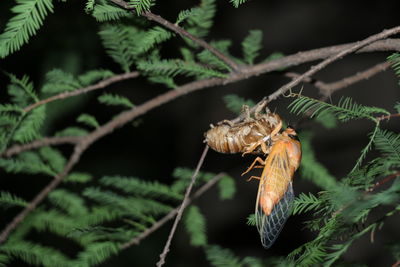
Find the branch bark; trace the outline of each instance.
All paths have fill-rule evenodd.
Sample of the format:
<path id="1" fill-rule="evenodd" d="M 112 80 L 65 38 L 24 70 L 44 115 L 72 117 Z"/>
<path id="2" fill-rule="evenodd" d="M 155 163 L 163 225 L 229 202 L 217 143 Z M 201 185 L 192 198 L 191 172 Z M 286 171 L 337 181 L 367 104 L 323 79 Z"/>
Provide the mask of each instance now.
<path id="1" fill-rule="evenodd" d="M 161 105 L 173 100 L 179 97 L 198 90 L 218 85 L 224 85 L 283 68 L 293 66 L 319 59 L 329 58 L 310 70 L 293 81 L 280 88 L 268 97 L 269 101 L 273 100 L 283 93 L 303 80 L 334 61 L 347 54 L 353 52 L 363 46 L 358 52 L 386 51 L 391 50 L 400 51 L 400 40 L 396 39 L 380 41 L 368 45 L 368 42 L 374 42 L 379 38 L 384 38 L 390 35 L 399 32 L 400 27 L 396 27 L 385 31 L 380 34 L 372 36 L 361 42 L 335 46 L 302 52 L 282 58 L 260 64 L 241 68 L 241 72 L 231 73 L 226 79 L 218 78 L 214 78 L 191 82 L 179 87 L 175 90 L 171 90 L 127 111 L 122 113 L 86 136 L 80 138 L 76 142 L 74 151 L 63 171 L 54 178 L 52 182 L 45 187 L 12 221 L 0 234 L 0 244 L 4 242 L 13 229 L 17 227 L 29 213 L 35 209 L 41 202 L 63 179 L 78 161 L 84 151 L 93 143 L 102 137 L 121 127 L 130 121 Z M 52 138 L 48 138 L 46 142 L 39 142 L 35 145 L 30 144 L 32 148 L 47 145 L 54 141 L 58 144 L 64 143 L 59 140 L 56 142 Z M 9 149 L 5 153 L 12 149 L 17 150 L 22 148 L 17 146 Z M 63 140 L 67 143 L 72 143 L 67 141 Z"/>
<path id="2" fill-rule="evenodd" d="M 39 101 L 31 105 L 27 106 L 23 111 L 28 112 L 35 108 L 39 106 L 53 101 L 67 98 L 85 93 L 95 90 L 104 88 L 114 83 L 125 80 L 137 77 L 139 76 L 139 72 L 134 71 L 136 72 L 132 72 L 116 75 L 111 77 L 103 80 L 93 85 L 92 85 L 72 91 L 68 92 L 64 92 L 50 97 Z"/>
<path id="3" fill-rule="evenodd" d="M 309 83 L 313 85 L 319 89 L 319 92 L 323 97 L 319 100 L 324 101 L 336 91 L 350 86 L 354 84 L 363 80 L 367 80 L 377 74 L 386 70 L 391 66 L 392 62 L 384 62 L 375 65 L 363 71 L 357 73 L 348 77 L 346 77 L 335 82 L 327 83 L 322 81 L 313 79 L 309 77 L 306 78 L 302 81 Z M 293 79 L 300 77 L 300 74 L 292 72 L 288 72 L 283 75 Z"/>
<path id="4" fill-rule="evenodd" d="M 160 267 L 164 265 L 167 254 L 168 254 L 170 245 L 178 224 L 182 216 L 184 210 L 187 205 L 188 199 L 195 182 L 198 174 L 206 156 L 209 149 L 209 145 L 206 145 L 204 149 L 195 171 L 191 179 L 191 181 L 189 185 L 186 190 L 184 198 L 175 218 L 175 220 L 162 253 L 160 255 L 160 260 L 156 263 L 157 267 Z"/>

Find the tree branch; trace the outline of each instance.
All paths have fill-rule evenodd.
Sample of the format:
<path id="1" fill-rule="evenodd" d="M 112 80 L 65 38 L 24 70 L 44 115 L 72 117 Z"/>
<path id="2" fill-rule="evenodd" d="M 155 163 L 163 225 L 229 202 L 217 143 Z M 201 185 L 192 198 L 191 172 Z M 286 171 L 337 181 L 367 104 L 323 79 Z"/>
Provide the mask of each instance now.
<path id="1" fill-rule="evenodd" d="M 306 72 L 283 86 L 277 90 L 272 94 L 267 97 L 267 102 L 274 100 L 279 96 L 283 94 L 292 88 L 300 83 L 304 79 L 313 75 L 335 61 L 351 53 L 352 53 L 369 44 L 388 37 L 388 36 L 396 34 L 400 32 L 400 26 L 391 29 L 385 30 L 378 34 L 373 35 L 361 41 L 355 43 L 351 46 L 343 50 L 338 53 L 331 56 L 315 66 L 313 66 Z"/>
<path id="2" fill-rule="evenodd" d="M 64 170 L 54 178 L 52 182 L 43 189 L 13 220 L 0 234 L 0 244 L 6 240 L 11 231 L 17 227 L 29 213 L 35 209 L 41 202 L 63 179 L 77 162 L 84 151 L 93 143 L 102 137 L 110 133 L 134 119 L 159 106 L 175 99 L 179 97 L 198 90 L 218 85 L 224 85 L 246 79 L 250 77 L 292 66 L 298 65 L 303 63 L 325 58 L 330 57 L 339 53 L 343 50 L 349 51 L 349 49 L 356 51 L 354 47 L 359 46 L 359 42 L 312 50 L 304 52 L 252 66 L 247 66 L 238 73 L 231 73 L 226 79 L 218 78 L 214 78 L 191 82 L 156 97 L 140 105 L 122 113 L 107 123 L 98 128 L 86 136 L 80 137 L 75 145 L 75 149 L 68 162 Z M 377 42 L 366 46 L 357 52 L 388 51 L 400 51 L 400 39 L 390 39 Z M 30 142 L 26 147 L 30 145 L 34 148 L 51 144 L 55 141 L 57 144 L 68 143 L 72 143 L 66 140 L 53 141 L 53 138 L 49 138 L 44 142 L 38 142 L 35 147 Z M 282 87 L 269 96 L 270 101 L 277 98 L 279 94 L 285 92 Z M 298 82 L 311 75 L 309 72 L 303 74 L 301 79 L 298 78 Z M 400 27 L 396 27 L 391 30 L 390 34 L 394 34 Z M 384 34 L 389 35 L 387 30 Z M 288 88 L 288 85 L 283 86 Z"/>
<path id="3" fill-rule="evenodd" d="M 52 145 L 69 144 L 74 144 L 78 143 L 81 138 L 82 137 L 69 136 L 65 136 L 67 137 L 46 137 L 42 139 L 34 140 L 33 142 L 21 145 L 15 145 L 8 149 L 3 153 L 2 152 L 2 156 L 9 157 L 14 156 L 12 155 L 18 154 L 24 151 L 33 149 L 38 148 L 44 146 Z"/>
<path id="4" fill-rule="evenodd" d="M 134 245 L 138 245 L 141 241 L 151 234 L 157 230 L 170 220 L 174 218 L 178 212 L 182 205 L 180 205 L 177 207 L 155 223 L 149 228 L 147 229 L 139 235 L 135 237 L 129 241 L 125 243 L 120 246 L 121 249 L 125 249 L 130 247 Z M 185 208 L 191 204 L 195 199 L 199 197 L 218 182 L 225 174 L 223 173 L 219 173 L 210 180 L 196 191 L 190 199 L 189 197 L 185 203 Z"/>
<path id="5" fill-rule="evenodd" d="M 136 72 L 132 72 L 116 75 L 111 77 L 103 80 L 93 85 L 92 85 L 72 91 L 66 92 L 61 93 L 50 97 L 39 101 L 31 105 L 27 106 L 23 111 L 28 112 L 37 107 L 44 104 L 57 100 L 63 99 L 74 96 L 89 92 L 95 90 L 104 88 L 114 83 L 125 80 L 137 77 L 139 76 L 139 72 L 134 71 Z"/>
<path id="6" fill-rule="evenodd" d="M 329 83 L 323 83 L 316 85 L 320 90 L 320 94 L 322 94 L 326 99 L 336 91 L 349 86 L 360 81 L 365 80 L 366 80 L 379 73 L 383 71 L 384 71 L 390 67 L 392 63 L 390 62 L 384 62 L 376 65 L 361 72 L 359 72 L 354 75 L 347 77 L 335 82 Z"/>
<path id="7" fill-rule="evenodd" d="M 313 79 L 309 77 L 306 78 L 302 81 L 309 83 L 313 85 L 319 89 L 319 93 L 324 96 L 319 100 L 324 101 L 331 95 L 336 91 L 345 88 L 363 80 L 366 80 L 383 71 L 389 68 L 392 63 L 390 62 L 384 62 L 375 65 L 363 71 L 342 79 L 335 82 L 328 83 L 318 80 Z M 288 72 L 283 75 L 291 79 L 298 78 L 300 74 L 292 72 Z"/>
<path id="8" fill-rule="evenodd" d="M 149 11 L 145 11 L 141 15 L 151 21 L 154 21 L 166 28 L 184 37 L 188 38 L 200 46 L 214 54 L 214 55 L 220 59 L 235 71 L 240 72 L 240 66 L 228 57 L 218 50 L 207 43 L 203 40 L 194 36 L 179 26 L 174 24 L 158 15 L 154 14 Z M 133 11 L 131 7 L 124 1 L 120 0 L 110 0 L 115 4 L 127 10 Z"/>
<path id="9" fill-rule="evenodd" d="M 162 253 L 160 255 L 160 260 L 156 263 L 157 267 L 160 267 L 164 265 L 166 256 L 167 256 L 171 242 L 176 230 L 178 224 L 182 216 L 184 210 L 187 205 L 187 203 L 190 193 L 195 182 L 200 169 L 203 164 L 205 158 L 209 149 L 209 145 L 206 145 L 204 149 L 202 154 L 195 171 L 192 177 L 191 182 L 187 188 L 185 194 L 184 198 L 180 207 L 177 213 L 174 223 L 172 227 L 166 243 Z"/>

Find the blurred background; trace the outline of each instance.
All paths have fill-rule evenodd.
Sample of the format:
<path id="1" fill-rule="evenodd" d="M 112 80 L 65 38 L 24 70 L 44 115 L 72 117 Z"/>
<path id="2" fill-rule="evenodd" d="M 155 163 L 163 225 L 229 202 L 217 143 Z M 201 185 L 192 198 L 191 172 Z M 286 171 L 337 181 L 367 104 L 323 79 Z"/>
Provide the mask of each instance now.
<path id="1" fill-rule="evenodd" d="M 236 117 L 224 106 L 223 95 L 236 94 L 247 99 L 258 101 L 290 80 L 277 73 L 270 73 L 229 85 L 205 89 L 179 98 L 147 113 L 134 124 L 127 125 L 95 143 L 86 151 L 74 170 L 89 172 L 96 177 L 119 174 L 170 183 L 172 170 L 177 166 L 195 168 L 203 148 L 203 133 L 209 128 L 209 124 Z M 389 28 L 399 25 L 400 1 L 272 1 L 250 0 L 236 10 L 227 0 L 220 0 L 214 25 L 207 40 L 231 39 L 233 43 L 231 54 L 241 57 L 241 42 L 251 29 L 263 30 L 263 49 L 259 61 L 276 51 L 287 55 L 302 51 L 360 40 Z M 110 69 L 119 74 L 121 69 L 104 53 L 98 34 L 98 23 L 84 12 L 84 1 L 70 0 L 65 3 L 55 2 L 55 13 L 48 16 L 42 29 L 18 52 L 0 61 L 0 69 L 21 76 L 25 74 L 30 76 L 38 90 L 43 83 L 45 73 L 56 67 L 75 74 L 96 68 Z M 249 183 L 240 175 L 252 161 L 253 157 L 243 158 L 239 155 L 225 155 L 210 151 L 201 170 L 209 172 L 225 172 L 235 178 L 238 190 L 233 200 L 219 201 L 215 187 L 195 201 L 206 217 L 209 243 L 229 248 L 240 257 L 251 256 L 263 257 L 284 256 L 303 243 L 312 239 L 313 234 L 302 228 L 307 216 L 291 216 L 274 247 L 268 250 L 262 249 L 256 229 L 246 224 L 248 214 L 253 213 L 258 183 L 254 180 Z M 318 159 L 339 179 L 350 171 L 368 139 L 366 135 L 372 130 L 373 125 L 365 121 L 356 121 L 340 125 L 335 129 L 327 130 L 314 123 L 306 123 L 300 131 L 307 128 L 315 130 L 314 148 Z M 398 80 L 391 69 L 365 81 L 360 82 L 333 95 L 332 102 L 336 104 L 340 96 L 350 96 L 360 104 L 378 106 L 394 112 L 393 106 L 400 98 Z M 114 113 L 97 103 L 97 96 L 105 90 L 51 104 L 54 112 L 48 119 L 46 136 L 75 123 L 75 117 L 84 112 L 95 115 L 100 123 L 104 123 L 121 110 L 116 108 Z M 345 256 L 347 262 L 357 261 L 366 263 L 370 266 L 387 266 L 395 261 L 383 245 L 384 239 L 399 240 L 398 219 L 394 215 L 375 236 L 375 241 L 372 245 L 367 237 L 357 240 Z M 129 249 L 101 266 L 154 266 L 161 252 L 173 223 L 169 223 L 136 246 Z M 331 65 L 313 77 L 319 80 L 333 82 L 384 61 L 391 53 L 369 53 L 349 56 Z M 182 223 L 173 241 L 166 266 L 208 266 L 202 249 L 191 247 Z M 166 91 L 162 85 L 149 84 L 143 77 L 111 85 L 105 91 L 119 93 L 128 97 L 133 103 L 138 105 Z M 18 192 L 27 199 L 31 199 L 48 181 L 37 177 L 14 177 L 10 179 L 2 171 L 0 185 L 3 190 Z M 179 11 L 196 5 L 198 1 L 158 1 L 153 12 L 173 22 Z M 287 107 L 291 99 L 281 98 L 270 104 L 270 110 L 276 110 L 286 122 L 293 124 L 300 118 L 288 113 Z M 317 193 L 320 189 L 296 175 L 294 185 L 295 193 L 306 192 Z M 3 1 L 0 5 L 0 28 L 3 29 L 11 14 L 9 10 L 15 3 L 11 1 Z M 318 98 L 317 88 L 303 83 L 303 94 Z M 0 95 L 4 99 L 8 78 L 0 73 Z M 163 52 L 164 57 L 172 57 L 178 54 L 172 42 Z M 384 127 L 399 132 L 400 123 L 394 119 Z M 307 70 L 315 62 L 288 69 L 300 73 Z M 7 216 L 0 219 L 3 226 L 11 217 Z M 65 147 L 64 152 L 70 153 L 69 147 Z"/>

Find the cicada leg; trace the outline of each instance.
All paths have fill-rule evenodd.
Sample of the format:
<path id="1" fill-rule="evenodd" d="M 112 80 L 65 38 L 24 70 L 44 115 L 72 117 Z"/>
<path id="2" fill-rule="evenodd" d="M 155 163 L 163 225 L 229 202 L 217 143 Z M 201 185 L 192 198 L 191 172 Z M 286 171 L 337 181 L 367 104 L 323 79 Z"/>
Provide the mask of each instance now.
<path id="1" fill-rule="evenodd" d="M 266 144 L 264 140 L 262 139 L 256 142 L 255 142 L 246 148 L 246 151 L 242 153 L 242 157 L 243 156 L 252 152 L 259 146 L 260 146 L 263 153 L 266 154 L 268 153 L 268 149 Z"/>
<path id="2" fill-rule="evenodd" d="M 259 157 L 258 156 L 248 168 L 248 169 L 244 172 L 240 175 L 242 176 L 250 171 L 254 168 L 263 168 L 264 164 L 265 166 L 265 161 L 263 160 Z M 255 166 L 256 163 L 260 163 L 262 165 Z"/>
<path id="3" fill-rule="evenodd" d="M 261 177 L 255 176 L 250 176 L 246 181 L 248 182 L 252 180 L 252 179 L 261 180 Z M 255 167 L 259 167 L 261 166 L 257 166 Z"/>

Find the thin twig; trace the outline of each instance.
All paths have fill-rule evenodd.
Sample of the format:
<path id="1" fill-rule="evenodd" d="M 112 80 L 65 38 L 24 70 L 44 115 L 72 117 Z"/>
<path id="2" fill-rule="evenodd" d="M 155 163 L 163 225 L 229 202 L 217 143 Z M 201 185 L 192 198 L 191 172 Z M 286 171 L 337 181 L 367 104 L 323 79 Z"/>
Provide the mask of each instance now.
<path id="1" fill-rule="evenodd" d="M 134 119 L 159 106 L 175 99 L 181 96 L 203 89 L 218 85 L 224 85 L 283 68 L 298 65 L 303 63 L 325 58 L 336 54 L 342 50 L 354 46 L 354 42 L 349 44 L 341 45 L 311 50 L 260 64 L 251 66 L 246 66 L 242 73 L 231 73 L 226 79 L 214 78 L 191 82 L 179 87 L 175 90 L 171 90 L 148 101 L 128 111 L 122 113 L 107 123 L 98 128 L 87 136 L 81 137 L 75 147 L 75 151 L 69 160 L 67 172 L 64 171 L 56 176 L 54 180 L 39 193 L 23 211 L 15 217 L 11 223 L 0 233 L 0 244 L 6 240 L 10 232 L 21 223 L 26 216 L 55 188 L 68 173 L 77 162 L 72 158 L 79 159 L 81 155 L 89 146 L 100 138 L 110 133 Z M 400 51 L 400 39 L 388 39 L 371 44 L 359 50 L 358 52 L 389 51 Z M 42 143 L 43 147 L 50 143 Z"/>
<path id="2" fill-rule="evenodd" d="M 397 177 L 400 176 L 400 171 L 397 172 L 392 174 L 375 183 L 375 184 L 366 190 L 365 190 L 364 194 L 370 193 L 374 191 L 377 188 L 388 182 Z"/>
<path id="3" fill-rule="evenodd" d="M 155 223 L 149 228 L 144 231 L 140 234 L 129 241 L 125 243 L 120 246 L 121 249 L 125 249 L 130 247 L 134 245 L 138 245 L 141 241 L 151 234 L 157 230 L 166 223 L 175 217 L 179 210 L 181 206 L 180 204 L 179 206 L 174 209 Z M 195 199 L 199 197 L 205 192 L 218 182 L 225 174 L 223 173 L 219 173 L 206 183 L 202 186 L 194 193 L 192 197 L 188 198 L 188 199 L 185 203 L 185 208 L 192 203 Z"/>
<path id="4" fill-rule="evenodd" d="M 276 98 L 285 93 L 290 89 L 297 85 L 304 79 L 313 75 L 335 61 L 342 58 L 347 55 L 354 52 L 367 45 L 377 41 L 381 39 L 387 38 L 388 36 L 396 34 L 400 32 L 400 26 L 388 30 L 384 30 L 384 31 L 378 34 L 373 35 L 361 41 L 357 42 L 349 48 L 343 50 L 338 53 L 331 56 L 315 66 L 313 66 L 306 72 L 283 86 L 277 90 L 272 94 L 268 96 L 267 101 L 269 102 L 276 99 Z"/>
<path id="5" fill-rule="evenodd" d="M 180 207 L 177 213 L 174 223 L 172 227 L 166 243 L 162 253 L 160 255 L 160 260 L 156 263 L 157 267 L 161 267 L 165 262 L 165 259 L 169 251 L 169 249 L 171 242 L 176 230 L 178 224 L 182 216 L 184 210 L 187 205 L 186 203 L 188 200 L 190 193 L 195 182 L 200 169 L 203 164 L 204 160 L 209 148 L 207 144 L 204 149 L 202 154 L 195 171 L 191 179 L 191 182 L 187 188 L 185 194 L 184 198 Z"/>
<path id="6" fill-rule="evenodd" d="M 376 65 L 363 71 L 359 72 L 354 75 L 347 77 L 335 82 L 322 84 L 316 84 L 316 85 L 320 90 L 320 94 L 322 94 L 326 99 L 336 91 L 349 86 L 360 81 L 365 80 L 366 80 L 379 73 L 386 70 L 390 67 L 392 63 L 390 62 L 384 62 Z"/>
<path id="7" fill-rule="evenodd" d="M 340 45 L 306 51 L 267 62 L 251 66 L 247 66 L 243 69 L 243 73 L 236 73 L 229 75 L 226 79 L 214 78 L 190 82 L 156 97 L 140 106 L 121 114 L 129 120 L 131 120 L 158 106 L 162 105 L 179 97 L 193 92 L 199 90 L 220 85 L 225 85 L 246 79 L 255 76 L 285 68 L 313 61 L 319 59 L 323 59 L 333 55 L 341 51 L 340 49 L 346 49 L 355 44 L 353 43 L 342 45 Z M 392 51 L 400 51 L 400 39 L 388 39 L 386 40 L 378 41 L 363 48 L 358 51 L 359 52 Z M 120 120 L 119 116 L 112 121 L 119 121 L 118 125 L 124 125 L 127 121 L 126 119 L 120 121 Z M 42 145 L 44 146 L 52 144 L 52 138 L 49 138 L 49 143 L 44 142 Z M 16 146 L 11 149 L 20 149 Z M 309 77 L 305 77 L 306 81 Z M 103 129 L 102 125 L 99 129 Z M 126 114 L 131 112 L 131 115 Z"/>
<path id="8" fill-rule="evenodd" d="M 12 155 L 18 154 L 24 151 L 33 149 L 38 148 L 44 146 L 52 145 L 71 144 L 75 144 L 79 142 L 81 138 L 82 137 L 68 136 L 63 137 L 59 137 L 55 136 L 57 137 L 45 137 L 41 139 L 35 140 L 30 143 L 19 145 L 15 145 L 6 150 L 2 155 L 2 156 L 9 157 L 14 156 Z"/>
<path id="9" fill-rule="evenodd" d="M 75 146 L 74 151 L 65 167 L 62 172 L 55 176 L 53 180 L 35 196 L 35 198 L 15 217 L 13 219 L 3 230 L 0 235 L 0 245 L 7 240 L 8 236 L 11 232 L 13 230 L 24 220 L 26 216 L 36 208 L 38 204 L 42 202 L 45 197 L 60 184 L 63 179 L 69 172 L 72 168 L 79 160 L 82 150 L 84 149 L 83 144 L 79 144 Z"/>
<path id="10" fill-rule="evenodd" d="M 184 37 L 188 38 L 200 46 L 209 51 L 213 54 L 220 59 L 235 71 L 240 72 L 240 66 L 232 60 L 217 49 L 207 43 L 203 40 L 194 36 L 176 24 L 174 24 L 158 15 L 154 14 L 149 11 L 145 11 L 141 15 L 151 21 L 154 21 L 166 28 Z M 114 3 L 119 6 L 132 12 L 134 12 L 130 6 L 124 1 L 120 0 L 110 0 Z"/>
<path id="11" fill-rule="evenodd" d="M 363 80 L 366 80 L 383 71 L 387 70 L 390 66 L 392 62 L 385 62 L 374 65 L 374 66 L 350 76 L 337 81 L 328 83 L 308 77 L 303 80 L 303 81 L 311 84 L 318 88 L 320 92 L 319 92 L 323 97 L 322 101 L 326 100 L 331 95 L 336 91 L 347 87 Z M 292 72 L 287 72 L 283 75 L 293 79 L 300 76 L 300 74 Z"/>
<path id="12" fill-rule="evenodd" d="M 125 80 L 137 77 L 139 76 L 139 72 L 135 71 L 133 72 L 126 73 L 122 74 L 119 74 L 103 80 L 95 84 L 82 88 L 73 91 L 65 92 L 55 95 L 37 102 L 24 108 L 24 112 L 28 112 L 37 107 L 44 104 L 57 100 L 63 99 L 74 96 L 89 92 L 95 90 L 104 88 L 114 83 Z"/>
<path id="13" fill-rule="evenodd" d="M 394 114 L 386 115 L 375 118 L 379 121 L 385 120 L 389 120 L 391 118 L 396 117 L 400 117 L 400 113 L 396 113 Z"/>

